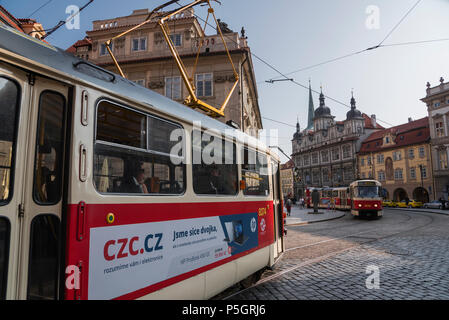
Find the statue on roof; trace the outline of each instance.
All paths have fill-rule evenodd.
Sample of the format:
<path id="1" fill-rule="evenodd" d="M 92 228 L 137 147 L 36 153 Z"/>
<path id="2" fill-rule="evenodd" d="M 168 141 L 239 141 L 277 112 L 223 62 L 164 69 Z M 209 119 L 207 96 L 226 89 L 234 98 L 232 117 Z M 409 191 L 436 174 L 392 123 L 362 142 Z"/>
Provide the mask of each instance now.
<path id="1" fill-rule="evenodd" d="M 217 19 L 218 25 L 222 32 L 223 33 L 233 33 L 233 29 L 232 31 L 229 27 L 228 29 L 228 24 L 224 22 L 223 22 L 219 19 Z M 217 34 L 218 32 L 218 27 L 217 29 Z"/>

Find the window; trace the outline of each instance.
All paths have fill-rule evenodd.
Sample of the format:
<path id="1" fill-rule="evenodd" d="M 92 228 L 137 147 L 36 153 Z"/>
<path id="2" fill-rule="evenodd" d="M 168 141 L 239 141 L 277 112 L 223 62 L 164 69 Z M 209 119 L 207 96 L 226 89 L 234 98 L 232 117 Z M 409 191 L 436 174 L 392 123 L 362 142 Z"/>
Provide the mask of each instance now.
<path id="1" fill-rule="evenodd" d="M 343 145 L 343 157 L 344 159 L 349 158 L 350 158 L 351 154 L 351 147 L 349 145 L 345 145 L 344 147 Z"/>
<path id="2" fill-rule="evenodd" d="M 409 158 L 412 159 L 414 158 L 414 149 L 409 149 L 408 152 Z"/>
<path id="3" fill-rule="evenodd" d="M 329 182 L 330 179 L 328 178 L 330 178 L 329 171 L 327 168 L 324 168 L 322 172 L 323 178 L 323 183 L 325 183 Z"/>
<path id="4" fill-rule="evenodd" d="M 34 169 L 33 195 L 36 202 L 40 204 L 56 204 L 61 198 L 63 166 L 64 143 L 65 125 L 65 98 L 58 93 L 49 91 L 44 91 L 40 97 L 38 124 L 37 132 L 36 151 Z"/>
<path id="5" fill-rule="evenodd" d="M 227 141 L 221 137 L 214 136 L 198 131 L 194 131 L 192 136 L 193 146 L 193 164 L 192 168 L 193 172 L 193 186 L 196 194 L 211 195 L 236 195 L 238 192 L 238 171 L 236 159 L 236 146 L 233 142 Z"/>
<path id="6" fill-rule="evenodd" d="M 131 110 L 103 100 L 99 104 L 97 108 L 97 126 L 96 141 L 94 149 L 94 183 L 97 190 L 102 193 L 145 194 L 182 194 L 185 189 L 185 178 L 183 130 L 181 126 L 163 119 Z M 172 133 L 178 138 L 175 142 L 171 138 Z"/>
<path id="7" fill-rule="evenodd" d="M 419 156 L 420 158 L 424 158 L 425 156 L 425 151 L 424 147 L 419 147 Z"/>
<path id="8" fill-rule="evenodd" d="M 438 150 L 438 154 L 439 168 L 440 170 L 444 170 L 448 169 L 448 163 L 447 150 L 445 149 L 441 150 Z"/>
<path id="9" fill-rule="evenodd" d="M 269 196 L 269 185 L 267 167 L 268 169 L 268 160 L 266 155 L 243 147 L 243 156 L 242 173 L 242 177 L 245 182 L 244 194 L 246 195 Z"/>
<path id="10" fill-rule="evenodd" d="M 394 176 L 395 180 L 402 180 L 403 178 L 403 170 L 400 168 L 396 169 L 394 171 Z"/>
<path id="11" fill-rule="evenodd" d="M 434 106 L 435 108 L 440 107 L 441 103 L 439 102 L 435 103 L 434 102 Z"/>
<path id="12" fill-rule="evenodd" d="M 436 136 L 439 137 L 444 137 L 444 129 L 443 122 L 441 121 L 435 123 Z"/>
<path id="13" fill-rule="evenodd" d="M 378 180 L 381 181 L 385 181 L 386 179 L 385 172 L 383 171 L 379 171 L 378 174 Z"/>
<path id="14" fill-rule="evenodd" d="M 415 167 L 411 167 L 410 170 L 410 178 L 412 179 L 416 179 L 416 169 Z"/>
<path id="15" fill-rule="evenodd" d="M 16 143 L 16 136 L 19 105 L 19 97 L 20 93 L 19 88 L 14 82 L 6 78 L 0 77 L 0 159 L 0 205 L 4 205 L 10 200 L 12 196 L 14 176 L 14 166 Z"/>
<path id="16" fill-rule="evenodd" d="M 384 155 L 382 154 L 378 154 L 377 157 L 377 163 L 380 164 L 384 163 Z"/>
<path id="17" fill-rule="evenodd" d="M 166 77 L 165 80 L 165 96 L 171 99 L 176 100 L 180 100 L 182 95 L 181 90 L 181 77 L 177 76 L 178 77 Z"/>
<path id="18" fill-rule="evenodd" d="M 399 151 L 395 151 L 397 152 L 393 152 L 393 159 L 394 161 L 398 161 L 402 159 L 401 152 Z"/>
<path id="19" fill-rule="evenodd" d="M 0 300 L 5 300 L 6 296 L 7 276 L 9 257 L 9 246 L 10 230 L 10 226 L 9 221 L 5 218 L 0 218 Z"/>
<path id="20" fill-rule="evenodd" d="M 53 215 L 39 215 L 34 218 L 31 223 L 30 250 L 27 299 L 32 300 L 40 300 L 57 299 L 59 271 L 59 259 L 58 255 L 59 249 L 59 237 L 60 223 L 58 218 Z"/>
<path id="21" fill-rule="evenodd" d="M 310 165 L 310 158 L 307 154 L 305 157 L 304 155 L 304 166 L 306 166 Z"/>
<path id="22" fill-rule="evenodd" d="M 343 172 L 344 176 L 344 180 L 351 181 L 353 180 L 353 172 L 352 167 L 345 167 Z"/>
<path id="23" fill-rule="evenodd" d="M 336 148 L 332 150 L 332 160 L 339 160 L 340 156 L 340 153 L 338 148 Z"/>
<path id="24" fill-rule="evenodd" d="M 176 33 L 174 34 L 170 34 L 170 38 L 174 45 L 174 46 L 178 46 L 178 47 L 182 45 L 182 35 L 180 33 Z"/>
<path id="25" fill-rule="evenodd" d="M 109 53 L 106 47 L 106 44 L 102 43 L 100 46 L 100 56 L 104 56 L 108 54 L 109 54 Z M 109 46 L 110 46 L 111 51 L 113 51 L 113 43 L 111 42 Z"/>
<path id="26" fill-rule="evenodd" d="M 312 156 L 312 164 L 318 164 L 319 160 L 318 162 L 319 159 L 318 158 L 318 153 L 313 153 Z"/>
<path id="27" fill-rule="evenodd" d="M 213 91 L 212 80 L 213 80 L 212 73 L 208 73 L 204 74 L 198 74 L 195 76 L 196 80 L 195 82 L 196 84 L 196 92 L 197 96 L 202 97 L 206 97 L 211 96 L 213 95 Z"/>
<path id="28" fill-rule="evenodd" d="M 372 165 L 371 156 L 368 156 L 367 159 L 367 165 Z"/>
<path id="29" fill-rule="evenodd" d="M 141 37 L 143 38 L 133 38 L 132 41 L 132 51 L 145 51 L 146 49 L 147 38 L 145 37 Z"/>
<path id="30" fill-rule="evenodd" d="M 336 182 L 341 182 L 343 177 L 342 176 L 341 168 L 335 168 L 337 169 L 333 169 L 333 181 Z"/>
<path id="31" fill-rule="evenodd" d="M 319 184 L 320 182 L 320 171 L 318 171 L 314 170 L 312 173 L 312 183 L 314 183 Z"/>
<path id="32" fill-rule="evenodd" d="M 390 141 L 389 137 L 385 137 L 385 141 L 387 145 Z"/>
<path id="33" fill-rule="evenodd" d="M 321 161 L 324 162 L 329 162 L 329 153 L 326 149 L 326 151 L 321 151 Z"/>
<path id="34" fill-rule="evenodd" d="M 365 158 L 361 158 L 360 160 L 361 166 L 365 166 Z"/>

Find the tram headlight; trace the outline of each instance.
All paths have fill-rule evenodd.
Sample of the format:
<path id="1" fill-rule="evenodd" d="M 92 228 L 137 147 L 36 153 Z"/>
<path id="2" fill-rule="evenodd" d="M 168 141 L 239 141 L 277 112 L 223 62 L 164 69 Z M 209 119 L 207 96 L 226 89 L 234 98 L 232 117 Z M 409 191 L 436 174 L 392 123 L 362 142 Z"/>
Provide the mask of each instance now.
<path id="1" fill-rule="evenodd" d="M 358 206 L 361 207 L 362 207 L 362 204 L 359 203 Z"/>
<path id="2" fill-rule="evenodd" d="M 375 206 L 377 209 L 378 205 L 379 204 L 374 204 L 374 208 Z"/>

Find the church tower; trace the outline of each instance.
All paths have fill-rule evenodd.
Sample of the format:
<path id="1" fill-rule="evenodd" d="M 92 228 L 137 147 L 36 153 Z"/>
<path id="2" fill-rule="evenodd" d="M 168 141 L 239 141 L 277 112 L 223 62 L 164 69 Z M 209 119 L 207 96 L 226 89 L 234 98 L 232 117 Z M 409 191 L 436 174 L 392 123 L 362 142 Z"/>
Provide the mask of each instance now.
<path id="1" fill-rule="evenodd" d="M 314 127 L 313 119 L 314 117 L 314 107 L 312 93 L 310 79 L 309 82 L 309 98 L 308 117 L 308 121 L 307 126 L 305 130 L 312 130 Z"/>

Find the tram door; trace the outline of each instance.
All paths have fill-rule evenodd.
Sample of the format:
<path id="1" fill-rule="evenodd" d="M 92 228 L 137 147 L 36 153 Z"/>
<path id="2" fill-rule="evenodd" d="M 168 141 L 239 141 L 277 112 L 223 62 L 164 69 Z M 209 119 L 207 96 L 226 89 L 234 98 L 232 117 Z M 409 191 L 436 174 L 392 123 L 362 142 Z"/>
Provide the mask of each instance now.
<path id="1" fill-rule="evenodd" d="M 275 247 L 274 258 L 276 259 L 283 250 L 283 219 L 281 197 L 280 172 L 279 163 L 275 162 L 276 163 L 272 163 L 272 173 L 273 197 L 274 215 L 275 237 Z"/>
<path id="2" fill-rule="evenodd" d="M 0 65 L 0 104 L 1 110 L 0 145 L 3 157 L 0 169 L 0 178 L 3 182 L 3 200 L 7 206 L 0 207 L 0 297 L 8 299 L 57 299 L 59 292 L 61 233 L 61 216 L 64 185 L 63 180 L 66 143 L 65 144 L 68 101 L 68 87 L 58 82 L 9 68 L 11 78 L 2 75 L 2 65 Z M 9 122 L 4 119 L 5 115 L 11 117 Z M 10 137 L 3 131 L 9 131 Z"/>

